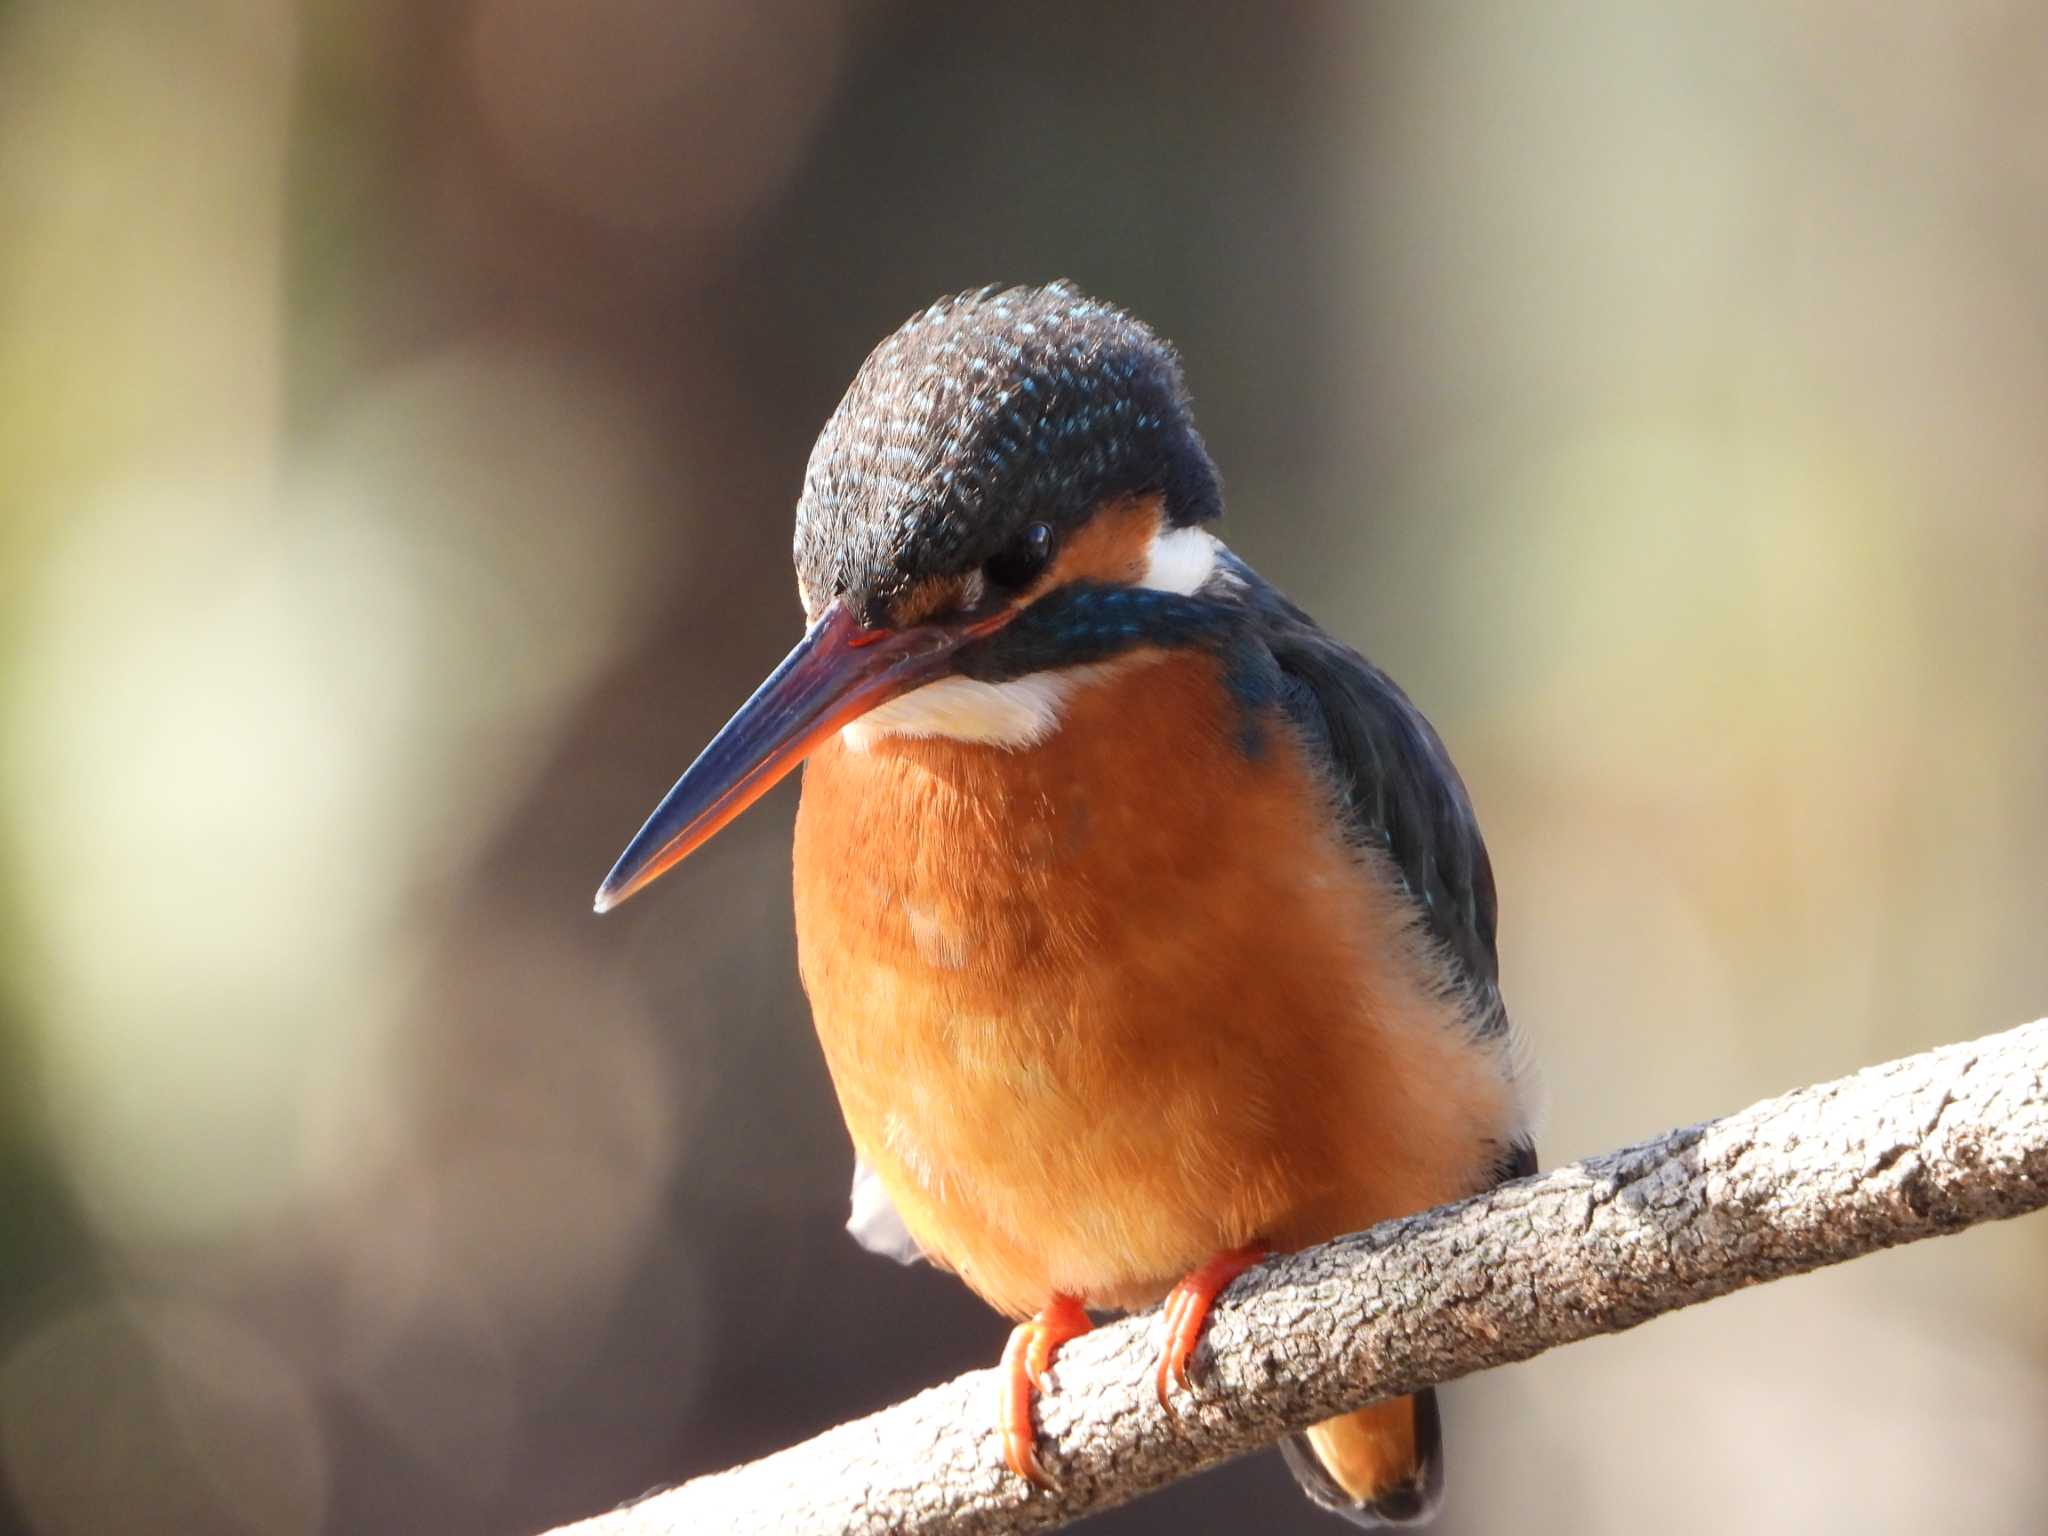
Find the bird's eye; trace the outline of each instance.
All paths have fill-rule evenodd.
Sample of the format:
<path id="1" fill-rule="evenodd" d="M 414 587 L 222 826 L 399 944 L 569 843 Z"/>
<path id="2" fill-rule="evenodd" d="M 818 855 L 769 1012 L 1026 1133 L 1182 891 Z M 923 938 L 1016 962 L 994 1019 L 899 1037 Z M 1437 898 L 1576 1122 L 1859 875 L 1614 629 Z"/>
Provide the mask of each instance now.
<path id="1" fill-rule="evenodd" d="M 1001 551 L 985 563 L 984 572 L 990 583 L 1000 588 L 1014 591 L 1027 586 L 1042 573 L 1051 560 L 1054 542 L 1052 531 L 1047 523 L 1035 522 L 1028 525 Z"/>

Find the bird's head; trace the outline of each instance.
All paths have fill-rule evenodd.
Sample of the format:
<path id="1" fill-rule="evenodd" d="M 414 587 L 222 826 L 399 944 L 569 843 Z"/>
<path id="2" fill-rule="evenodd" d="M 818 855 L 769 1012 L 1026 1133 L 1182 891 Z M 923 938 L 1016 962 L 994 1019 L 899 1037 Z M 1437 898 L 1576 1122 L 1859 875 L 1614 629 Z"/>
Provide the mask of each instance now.
<path id="1" fill-rule="evenodd" d="M 910 320 L 871 353 L 814 445 L 798 505 L 794 554 L 808 632 L 676 784 L 620 858 L 597 893 L 599 912 L 619 904 L 699 846 L 839 730 L 860 746 L 888 734 L 951 736 L 1005 750 L 1028 747 L 1056 727 L 1066 674 L 1128 643 L 1142 627 L 1133 605 L 1076 599 L 1130 589 L 1187 595 L 1210 578 L 1217 547 L 1201 525 L 1221 511 L 1219 479 L 1192 421 L 1177 357 L 1139 320 L 1059 283 L 944 299 Z"/>

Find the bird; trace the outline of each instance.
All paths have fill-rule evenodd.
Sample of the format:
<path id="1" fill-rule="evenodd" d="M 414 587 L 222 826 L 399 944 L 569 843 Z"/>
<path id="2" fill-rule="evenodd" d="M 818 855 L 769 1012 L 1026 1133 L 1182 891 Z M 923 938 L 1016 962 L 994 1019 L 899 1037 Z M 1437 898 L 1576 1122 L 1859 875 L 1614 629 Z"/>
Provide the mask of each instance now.
<path id="1" fill-rule="evenodd" d="M 873 348 L 815 441 L 796 506 L 793 555 L 805 633 L 660 802 L 599 887 L 601 913 L 647 887 L 802 764 L 792 861 L 798 966 L 856 1159 L 855 1229 L 873 1246 L 943 1266 L 1013 1322 L 992 1411 L 1009 1471 L 1045 1485 L 1032 1409 L 1056 1352 L 1104 1313 L 1165 1305 L 1153 1385 L 1162 1407 L 1198 1387 L 1189 1370 L 1210 1308 L 1225 1285 L 1264 1259 L 1481 1191 L 1535 1170 L 1520 1058 L 1499 985 L 1496 884 L 1468 793 L 1435 729 L 1386 674 L 1318 626 L 1215 535 L 1223 483 L 1195 423 L 1180 354 L 1142 320 L 1067 283 L 983 288 L 933 302 Z M 1364 1527 L 1421 1524 L 1443 1499 L 1442 1427 L 1432 1389 L 1309 1426 L 1280 1447 L 1310 1499 Z"/>

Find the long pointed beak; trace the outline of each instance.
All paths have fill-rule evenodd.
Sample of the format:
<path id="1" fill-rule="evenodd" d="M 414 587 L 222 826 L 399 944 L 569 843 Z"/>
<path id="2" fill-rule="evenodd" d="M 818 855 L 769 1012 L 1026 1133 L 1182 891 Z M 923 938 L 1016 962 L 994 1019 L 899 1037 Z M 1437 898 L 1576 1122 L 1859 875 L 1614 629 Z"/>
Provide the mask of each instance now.
<path id="1" fill-rule="evenodd" d="M 595 895 L 595 911 L 606 913 L 652 882 L 727 825 L 841 727 L 893 697 L 948 673 L 958 647 L 1001 626 L 1009 613 L 894 630 L 860 628 L 850 612 L 835 601 L 717 735 L 665 797 L 616 862 Z"/>

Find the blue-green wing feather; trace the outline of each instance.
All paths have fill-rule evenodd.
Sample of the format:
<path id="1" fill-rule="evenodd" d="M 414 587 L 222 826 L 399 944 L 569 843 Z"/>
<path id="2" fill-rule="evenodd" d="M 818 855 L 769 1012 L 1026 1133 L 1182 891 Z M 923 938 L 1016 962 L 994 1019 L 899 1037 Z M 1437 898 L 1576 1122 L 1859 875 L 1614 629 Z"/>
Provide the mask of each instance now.
<path id="1" fill-rule="evenodd" d="M 1491 864 L 1465 787 L 1434 728 L 1392 680 L 1355 651 L 1336 640 L 1242 562 L 1229 562 L 1257 636 L 1279 666 L 1282 704 L 1333 783 L 1347 838 L 1386 854 L 1446 960 L 1449 981 L 1472 995 L 1476 1025 L 1486 1032 L 1505 1031 L 1508 1021 L 1500 998 L 1496 941 L 1497 897 Z"/>

